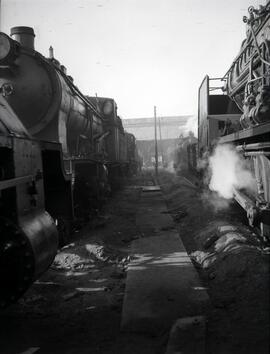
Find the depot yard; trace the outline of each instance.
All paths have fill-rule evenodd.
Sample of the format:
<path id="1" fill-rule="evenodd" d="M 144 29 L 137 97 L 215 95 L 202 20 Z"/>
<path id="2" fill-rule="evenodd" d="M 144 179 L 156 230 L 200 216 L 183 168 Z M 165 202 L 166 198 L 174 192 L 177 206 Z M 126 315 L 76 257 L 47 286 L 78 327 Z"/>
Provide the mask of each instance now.
<path id="1" fill-rule="evenodd" d="M 236 205 L 224 206 L 221 199 L 219 204 L 215 195 L 205 191 L 185 177 L 162 172 L 159 177 L 159 188 L 154 186 L 154 178 L 150 171 L 130 180 L 120 191 L 116 193 L 96 219 L 89 223 L 75 229 L 71 241 L 59 251 L 52 266 L 27 292 L 19 302 L 1 313 L 1 352 L 6 354 L 13 353 L 83 353 L 146 353 L 269 353 L 269 249 L 252 234 L 239 215 L 240 211 Z"/>

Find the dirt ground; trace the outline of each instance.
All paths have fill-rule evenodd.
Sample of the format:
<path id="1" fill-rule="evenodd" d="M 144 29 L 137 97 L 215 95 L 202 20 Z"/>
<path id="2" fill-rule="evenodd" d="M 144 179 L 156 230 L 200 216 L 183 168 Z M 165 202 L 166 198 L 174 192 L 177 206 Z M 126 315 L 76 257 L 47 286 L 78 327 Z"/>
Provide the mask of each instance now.
<path id="1" fill-rule="evenodd" d="M 143 236 L 137 231 L 136 222 L 137 203 L 140 197 L 140 185 L 151 183 L 152 179 L 148 174 L 131 181 L 109 201 L 99 218 L 92 223 L 75 232 L 69 244 L 60 250 L 52 266 L 31 288 L 19 302 L 1 313 L 0 330 L 0 353 L 7 354 L 31 353 L 46 354 L 62 353 L 69 354 L 100 353 L 130 354 L 165 353 L 167 336 L 155 339 L 136 335 L 128 335 L 120 332 L 120 325 L 127 267 L 129 262 L 129 248 L 132 240 Z M 269 353 L 269 250 L 254 238 L 251 231 L 245 226 L 239 209 L 235 206 L 228 206 L 222 201 L 196 187 L 184 178 L 163 172 L 160 182 L 170 212 L 181 237 L 197 268 L 211 299 L 211 307 L 207 317 L 207 331 L 206 352 L 210 354 L 222 353 Z"/>

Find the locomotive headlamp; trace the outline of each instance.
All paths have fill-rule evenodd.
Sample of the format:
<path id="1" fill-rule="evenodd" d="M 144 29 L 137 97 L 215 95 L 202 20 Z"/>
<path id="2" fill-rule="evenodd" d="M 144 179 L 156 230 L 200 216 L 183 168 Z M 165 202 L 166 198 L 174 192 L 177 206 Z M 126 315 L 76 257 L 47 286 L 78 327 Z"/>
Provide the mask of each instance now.
<path id="1" fill-rule="evenodd" d="M 0 32 L 0 64 L 8 65 L 9 64 L 15 59 L 17 50 L 15 42 L 7 35 L 4 33 Z"/>
<path id="2" fill-rule="evenodd" d="M 105 115 L 109 115 L 113 113 L 114 107 L 113 102 L 108 100 L 106 101 L 105 102 L 103 106 L 103 112 Z"/>

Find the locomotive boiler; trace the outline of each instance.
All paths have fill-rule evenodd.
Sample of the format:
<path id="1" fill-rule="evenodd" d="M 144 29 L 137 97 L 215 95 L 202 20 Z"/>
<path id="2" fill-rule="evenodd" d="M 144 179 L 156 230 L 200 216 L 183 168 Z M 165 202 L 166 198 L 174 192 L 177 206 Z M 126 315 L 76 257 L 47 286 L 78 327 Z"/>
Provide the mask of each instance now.
<path id="1" fill-rule="evenodd" d="M 49 59 L 34 50 L 34 30 L 29 27 L 13 27 L 10 36 L 0 32 L 0 231 L 0 278 L 1 282 L 0 299 L 0 306 L 4 306 L 18 298 L 41 273 L 45 271 L 52 262 L 56 253 L 59 242 L 65 242 L 70 230 L 70 224 L 74 217 L 85 217 L 98 208 L 110 190 L 116 179 L 136 170 L 136 146 L 134 137 L 124 131 L 121 120 L 117 114 L 117 105 L 112 98 L 87 97 L 74 85 L 72 77 L 67 75 L 66 68 L 55 59 L 52 47 L 49 52 Z"/>
<path id="2" fill-rule="evenodd" d="M 237 151 L 242 154 L 249 163 L 257 188 L 251 193 L 244 190 L 234 190 L 234 198 L 246 211 L 250 225 L 259 227 L 262 236 L 268 240 L 270 236 L 270 113 L 270 2 L 256 10 L 253 6 L 248 9 L 249 17 L 243 17 L 247 27 L 247 36 L 241 45 L 240 51 L 228 71 L 223 78 L 212 79 L 206 76 L 199 89 L 198 132 L 199 146 L 198 144 L 199 156 L 203 156 L 205 152 L 211 152 L 214 146 L 218 144 L 233 144 Z"/>

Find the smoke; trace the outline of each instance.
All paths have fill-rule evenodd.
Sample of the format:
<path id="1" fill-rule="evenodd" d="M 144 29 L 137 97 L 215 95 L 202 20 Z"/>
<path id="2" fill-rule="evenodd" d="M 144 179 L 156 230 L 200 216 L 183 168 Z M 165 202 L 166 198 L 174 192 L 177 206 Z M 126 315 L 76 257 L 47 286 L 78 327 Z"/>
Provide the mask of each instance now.
<path id="1" fill-rule="evenodd" d="M 237 153 L 234 147 L 230 145 L 218 145 L 215 149 L 213 154 L 209 159 L 210 181 L 209 186 L 210 190 L 215 191 L 222 197 L 228 199 L 233 198 L 233 192 L 234 188 L 240 189 L 244 188 L 250 191 L 255 191 L 256 187 L 256 181 L 254 177 L 251 173 L 248 167 L 248 163 L 241 155 Z"/>

